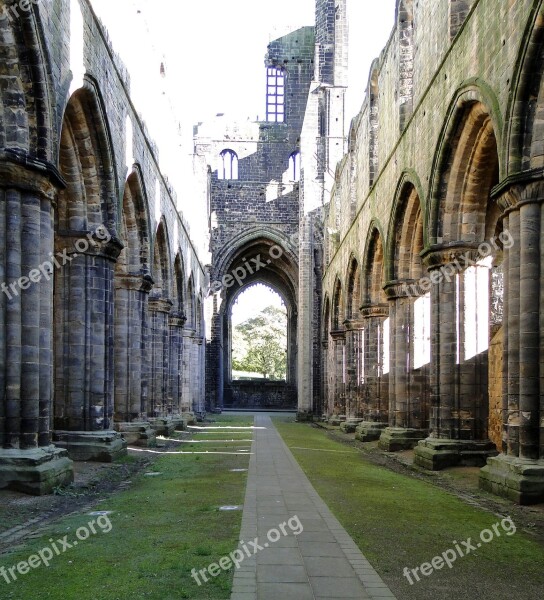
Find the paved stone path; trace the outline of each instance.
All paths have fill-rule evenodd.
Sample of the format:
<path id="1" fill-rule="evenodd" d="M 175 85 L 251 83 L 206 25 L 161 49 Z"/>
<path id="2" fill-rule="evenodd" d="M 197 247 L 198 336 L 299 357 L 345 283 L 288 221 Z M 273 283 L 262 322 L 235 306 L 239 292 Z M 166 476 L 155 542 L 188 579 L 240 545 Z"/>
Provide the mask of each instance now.
<path id="1" fill-rule="evenodd" d="M 261 600 L 378 599 L 396 600 L 394 596 L 316 492 L 280 436 L 268 415 L 260 414 L 255 417 L 255 426 L 266 428 L 255 430 L 243 516 L 241 539 L 253 555 L 254 549 L 249 543 L 258 537 L 260 546 L 269 545 L 243 562 L 241 568 L 236 571 L 231 600 Z M 292 528 L 283 526 L 289 535 L 282 535 L 276 543 L 270 543 L 266 535 L 272 530 L 280 531 L 279 525 L 297 516 L 304 530 L 296 537 L 291 530 L 298 531 L 297 520 L 291 521 Z"/>

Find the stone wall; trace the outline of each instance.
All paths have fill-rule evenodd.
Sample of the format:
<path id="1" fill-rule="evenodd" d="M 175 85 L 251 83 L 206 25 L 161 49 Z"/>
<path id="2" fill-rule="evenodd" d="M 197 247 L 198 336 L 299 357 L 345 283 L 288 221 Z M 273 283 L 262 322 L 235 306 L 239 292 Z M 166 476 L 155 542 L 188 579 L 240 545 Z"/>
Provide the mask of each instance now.
<path id="1" fill-rule="evenodd" d="M 70 479 L 72 471 L 66 452 L 74 459 L 111 460 L 127 450 L 121 431 L 134 442 L 149 443 L 156 431 L 169 430 L 174 419 L 200 406 L 203 400 L 203 296 L 207 288 L 207 276 L 178 208 L 177 194 L 160 168 L 159 152 L 131 100 L 129 76 L 87 0 L 43 1 L 14 14 L 13 3 L 0 2 L 0 75 L 0 169 L 4 216 L 0 218 L 0 280 L 7 287 L 0 300 L 0 349 L 2 372 L 0 379 L 0 485 L 11 485 L 33 493 L 43 493 Z"/>
<path id="2" fill-rule="evenodd" d="M 495 2 L 490 0 L 424 2 L 398 1 L 396 22 L 387 45 L 373 64 L 363 108 L 351 125 L 348 154 L 339 162 L 325 224 L 324 314 L 332 315 L 337 286 L 346 291 L 351 266 L 356 259 L 363 281 L 369 277 L 385 292 L 385 298 L 361 308 L 382 311 L 390 326 L 396 350 L 389 353 L 395 378 L 390 378 L 389 426 L 379 443 L 389 450 L 398 442 L 416 447 L 416 463 L 434 469 L 455 464 L 483 464 L 482 486 L 524 503 L 543 498 L 543 488 L 528 470 L 518 474 L 513 465 L 519 457 L 542 461 L 541 384 L 537 377 L 539 360 L 533 350 L 542 338 L 539 296 L 541 256 L 531 242 L 536 233 L 526 229 L 537 223 L 542 175 L 542 129 L 539 122 L 542 98 L 542 1 Z M 416 427 L 427 418 L 413 419 L 413 412 L 404 412 L 412 398 L 416 369 L 412 362 L 418 326 L 431 354 L 428 379 L 417 384 L 429 402 L 428 430 Z M 328 390 L 337 389 L 343 375 L 328 361 Z M 384 250 L 375 273 L 375 238 Z M 345 293 L 339 307 L 342 321 L 349 318 Z M 431 309 L 424 315 L 417 313 L 426 297 Z M 498 444 L 504 455 L 493 459 Z M 494 335 L 502 327 L 503 343 Z M 524 197 L 532 208 L 520 208 Z"/>

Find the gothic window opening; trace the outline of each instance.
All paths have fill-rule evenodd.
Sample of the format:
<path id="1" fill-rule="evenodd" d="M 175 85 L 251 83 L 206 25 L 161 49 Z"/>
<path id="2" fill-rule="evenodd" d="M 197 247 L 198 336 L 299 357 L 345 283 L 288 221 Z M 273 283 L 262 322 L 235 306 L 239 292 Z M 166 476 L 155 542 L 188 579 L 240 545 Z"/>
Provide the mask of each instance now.
<path id="1" fill-rule="evenodd" d="M 469 360 L 489 349 L 489 334 L 490 316 L 489 312 L 490 298 L 490 270 L 492 266 L 492 256 L 480 261 L 474 266 L 468 268 L 464 273 L 463 279 L 464 293 L 464 360 Z"/>
<path id="2" fill-rule="evenodd" d="M 413 351 L 414 355 L 413 360 L 413 368 L 417 370 L 430 363 L 431 359 L 431 294 L 427 293 L 426 295 L 419 298 L 414 302 L 414 322 Z"/>
<path id="3" fill-rule="evenodd" d="M 227 149 L 222 152 L 220 156 L 221 157 L 221 161 L 218 172 L 218 178 L 221 180 L 238 180 L 239 176 L 238 160 L 238 156 L 233 150 Z"/>
<path id="4" fill-rule="evenodd" d="M 296 182 L 300 182 L 301 172 L 301 155 L 299 151 L 296 151 L 291 154 L 289 161 L 289 173 L 290 181 Z"/>
<path id="5" fill-rule="evenodd" d="M 389 374 L 390 370 L 390 318 L 387 318 L 383 323 L 383 328 L 381 334 L 381 340 L 382 367 L 382 371 L 381 375 L 385 375 Z"/>
<path id="6" fill-rule="evenodd" d="M 285 122 L 285 70 L 275 67 L 269 67 L 267 70 L 267 121 L 281 123 Z"/>

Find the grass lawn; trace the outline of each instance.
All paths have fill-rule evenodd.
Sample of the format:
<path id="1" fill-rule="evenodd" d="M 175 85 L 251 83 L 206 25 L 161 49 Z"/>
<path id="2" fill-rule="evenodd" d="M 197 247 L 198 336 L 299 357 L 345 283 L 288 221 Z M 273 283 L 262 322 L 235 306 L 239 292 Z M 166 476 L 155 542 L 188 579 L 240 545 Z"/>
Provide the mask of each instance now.
<path id="1" fill-rule="evenodd" d="M 366 556 L 400 600 L 512 600 L 539 600 L 544 597 L 544 547 L 520 530 L 508 537 L 501 524 L 501 517 L 469 505 L 452 495 L 431 484 L 374 465 L 366 461 L 361 453 L 329 438 L 326 432 L 307 424 L 294 423 L 292 419 L 277 417 L 274 422 L 284 440 L 318 492 Z M 480 533 L 485 529 L 492 529 L 498 522 L 500 535 L 463 558 L 458 558 L 451 569 L 446 566 L 425 577 L 418 572 L 421 581 L 411 585 L 403 575 L 404 567 L 414 569 L 455 547 L 454 540 L 464 549 L 462 542 L 472 538 L 473 545 L 480 543 Z"/>
<path id="2" fill-rule="evenodd" d="M 160 474 L 152 477 L 142 473 L 133 478 L 130 488 L 90 508 L 87 512 L 59 520 L 45 530 L 23 548 L 0 557 L 0 565 L 9 568 L 41 550 L 67 535 L 70 543 L 78 539 L 75 532 L 96 518 L 95 534 L 55 557 L 48 568 L 41 566 L 24 575 L 17 574 L 18 580 L 9 584 L 0 576 L 0 598 L 22 600 L 130 600 L 135 599 L 158 600 L 227 600 L 230 596 L 233 570 L 222 573 L 199 588 L 190 575 L 192 568 L 203 569 L 237 548 L 242 515 L 242 511 L 224 512 L 218 510 L 221 505 L 243 505 L 247 477 L 246 473 L 229 470 L 247 468 L 250 456 L 211 453 L 249 447 L 249 443 L 224 443 L 218 440 L 217 445 L 183 444 L 182 451 L 209 451 L 210 454 L 166 454 L 157 458 L 148 471 Z M 252 420 L 245 417 L 237 419 L 217 417 L 212 425 L 252 425 Z M 93 511 L 110 511 L 111 531 L 107 532 L 107 519 L 87 515 Z M 253 433 L 249 429 L 241 438 L 250 439 Z M 195 436 L 196 440 L 205 439 L 208 434 L 202 433 Z M 234 439 L 230 432 L 221 439 Z M 62 551 L 62 544 L 56 546 Z"/>

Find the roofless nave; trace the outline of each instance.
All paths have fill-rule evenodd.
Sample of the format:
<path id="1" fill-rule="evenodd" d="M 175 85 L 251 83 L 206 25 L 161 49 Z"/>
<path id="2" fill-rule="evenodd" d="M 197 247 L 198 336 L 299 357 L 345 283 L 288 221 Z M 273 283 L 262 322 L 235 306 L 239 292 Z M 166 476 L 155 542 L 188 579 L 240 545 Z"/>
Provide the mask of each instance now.
<path id="1" fill-rule="evenodd" d="M 252 389 L 231 381 L 229 310 L 242 288 L 263 281 L 281 294 L 288 309 L 288 381 L 269 392 L 278 405 L 297 405 L 300 419 L 328 417 L 344 421 L 364 440 L 378 439 L 386 451 L 416 447 L 416 463 L 428 469 L 467 464 L 482 465 L 481 486 L 522 503 L 541 502 L 544 496 L 544 433 L 542 407 L 542 253 L 541 242 L 544 152 L 542 120 L 543 8 L 541 0 L 496 3 L 490 0 L 399 1 L 391 39 L 372 67 L 362 108 L 348 130 L 344 130 L 344 96 L 347 83 L 347 22 L 345 0 L 317 0 L 316 26 L 298 29 L 270 44 L 266 57 L 267 121 L 252 124 L 202 125 L 195 139 L 195 166 L 211 221 L 211 270 L 190 239 L 177 200 L 185 190 L 174 190 L 158 167 L 154 147 L 131 103 L 127 74 L 110 49 L 88 1 L 35 2 L 17 16 L 4 11 L 0 18 L 1 146 L 0 293 L 1 483 L 33 493 L 45 493 L 72 478 L 72 460 L 110 460 L 126 450 L 126 442 L 145 444 L 185 420 L 189 413 L 227 404 L 252 405 Z M 81 11 L 84 36 L 84 72 L 70 61 L 70 11 Z M 258 255 L 271 261 L 237 285 L 212 286 Z"/>

